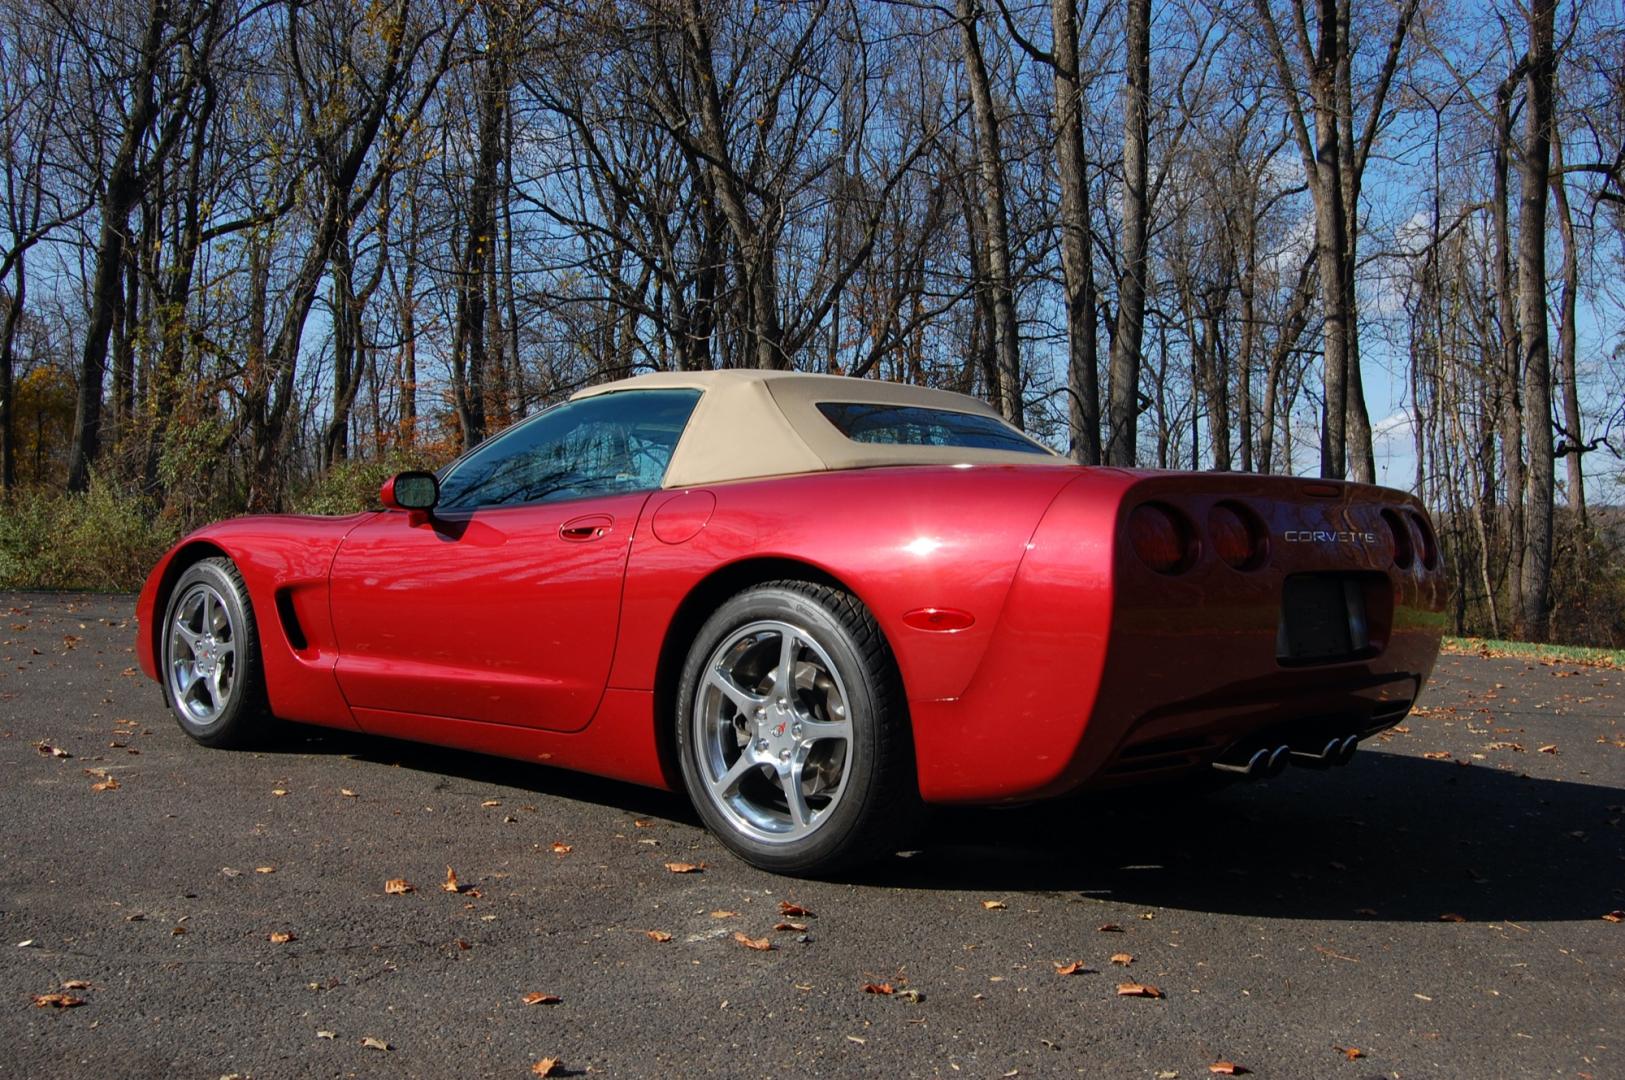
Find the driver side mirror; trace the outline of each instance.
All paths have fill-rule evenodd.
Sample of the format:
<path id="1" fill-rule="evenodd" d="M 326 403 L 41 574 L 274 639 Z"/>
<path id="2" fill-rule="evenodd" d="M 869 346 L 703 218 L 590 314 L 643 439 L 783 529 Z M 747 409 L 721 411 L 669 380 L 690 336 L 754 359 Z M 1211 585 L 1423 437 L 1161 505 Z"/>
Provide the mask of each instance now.
<path id="1" fill-rule="evenodd" d="M 431 472 L 413 470 L 399 473 L 384 482 L 380 490 L 380 500 L 385 508 L 425 513 L 432 510 L 438 502 L 439 487 L 437 478 Z"/>

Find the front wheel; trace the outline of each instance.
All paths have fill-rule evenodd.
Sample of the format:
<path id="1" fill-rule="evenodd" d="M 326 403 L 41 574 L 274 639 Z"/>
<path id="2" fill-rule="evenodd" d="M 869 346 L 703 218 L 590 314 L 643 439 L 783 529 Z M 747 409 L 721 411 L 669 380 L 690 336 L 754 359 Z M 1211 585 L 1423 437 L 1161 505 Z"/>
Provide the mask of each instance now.
<path id="1" fill-rule="evenodd" d="M 163 626 L 161 650 L 165 696 L 183 732 L 202 745 L 221 748 L 243 746 L 260 740 L 268 723 L 256 626 L 246 588 L 234 564 L 226 558 L 201 559 L 183 573 L 171 592 Z"/>
<path id="2" fill-rule="evenodd" d="M 904 699 L 893 656 L 871 614 L 849 593 L 804 581 L 778 581 L 751 588 L 726 601 L 703 626 L 688 656 L 678 690 L 676 742 L 686 788 L 703 819 L 724 844 L 752 865 L 772 871 L 799 874 L 827 873 L 897 850 L 918 818 L 919 799 Z"/>

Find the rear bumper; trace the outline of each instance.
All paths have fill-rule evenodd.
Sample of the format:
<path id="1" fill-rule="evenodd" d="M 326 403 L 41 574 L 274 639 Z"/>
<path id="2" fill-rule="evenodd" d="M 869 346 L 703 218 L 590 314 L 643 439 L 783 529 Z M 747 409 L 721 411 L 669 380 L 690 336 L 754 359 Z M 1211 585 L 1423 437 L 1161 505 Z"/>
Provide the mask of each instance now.
<path id="1" fill-rule="evenodd" d="M 1392 545 L 1302 544 L 1281 539 L 1289 532 L 1366 532 L 1378 528 L 1383 509 L 1421 510 L 1415 500 L 1401 493 L 1355 485 L 1314 485 L 1335 495 L 1303 496 L 1305 482 L 1286 478 L 1215 475 L 1143 476 L 1105 470 L 1080 478 L 1055 504 L 1040 527 L 1010 593 L 994 644 L 965 694 L 955 701 L 912 702 L 922 795 L 935 802 L 995 802 L 1055 796 L 1076 789 L 1157 781 L 1204 769 L 1236 745 L 1264 739 L 1307 744 L 1323 734 L 1367 736 L 1403 718 L 1432 671 L 1443 627 L 1444 576 L 1438 568 L 1395 566 Z M 1219 501 L 1241 501 L 1258 513 L 1275 542 L 1261 566 L 1240 572 L 1205 550 L 1180 574 L 1159 574 L 1140 562 L 1125 538 L 1127 513 L 1149 498 L 1178 508 L 1198 524 Z M 1330 662 L 1280 656 L 1284 582 L 1293 574 L 1340 574 L 1361 580 L 1371 600 L 1370 647 Z"/>

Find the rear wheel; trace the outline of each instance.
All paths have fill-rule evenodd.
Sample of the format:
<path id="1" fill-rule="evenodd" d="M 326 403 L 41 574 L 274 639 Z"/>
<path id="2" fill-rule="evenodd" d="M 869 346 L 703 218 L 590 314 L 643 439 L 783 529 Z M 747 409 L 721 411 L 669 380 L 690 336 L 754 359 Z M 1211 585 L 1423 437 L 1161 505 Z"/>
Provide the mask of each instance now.
<path id="1" fill-rule="evenodd" d="M 755 866 L 783 873 L 828 873 L 896 850 L 918 819 L 919 800 L 903 694 L 892 655 L 872 615 L 849 593 L 808 582 L 778 581 L 751 588 L 724 603 L 702 628 L 689 654 L 679 688 L 676 741 L 686 788 L 703 819 L 729 848 Z"/>
<path id="2" fill-rule="evenodd" d="M 263 737 L 268 723 L 256 626 L 242 577 L 229 559 L 204 559 L 186 570 L 172 589 L 166 611 L 161 644 L 165 696 L 183 732 L 205 746 L 225 748 L 247 745 Z"/>

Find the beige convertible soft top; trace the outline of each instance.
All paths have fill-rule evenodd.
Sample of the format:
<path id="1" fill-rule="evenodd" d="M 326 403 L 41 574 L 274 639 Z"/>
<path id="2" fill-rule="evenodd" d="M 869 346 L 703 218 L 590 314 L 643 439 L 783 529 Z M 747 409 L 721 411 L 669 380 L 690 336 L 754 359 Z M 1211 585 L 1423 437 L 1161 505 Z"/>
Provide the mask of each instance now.
<path id="1" fill-rule="evenodd" d="M 635 390 L 687 387 L 704 391 L 667 467 L 663 487 L 673 488 L 768 476 L 905 464 L 978 464 L 1069 465 L 1068 459 L 1034 443 L 1043 453 L 964 447 L 858 442 L 847 437 L 818 410 L 819 403 L 906 405 L 987 416 L 1004 423 L 998 413 L 979 400 L 953 392 L 869 379 L 752 369 L 731 369 L 696 372 L 663 372 L 602 384 L 577 392 L 571 399 Z"/>

